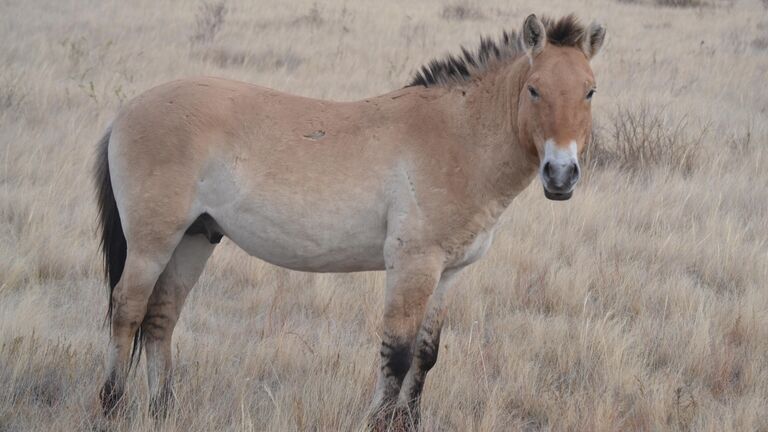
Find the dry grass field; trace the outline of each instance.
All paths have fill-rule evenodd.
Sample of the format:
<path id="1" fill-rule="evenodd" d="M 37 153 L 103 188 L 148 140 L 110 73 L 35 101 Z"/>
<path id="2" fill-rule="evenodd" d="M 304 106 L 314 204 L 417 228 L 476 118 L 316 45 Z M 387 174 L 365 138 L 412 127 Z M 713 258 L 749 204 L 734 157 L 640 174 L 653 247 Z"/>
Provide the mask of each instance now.
<path id="1" fill-rule="evenodd" d="M 311 97 L 351 100 L 400 88 L 423 62 L 464 45 L 474 47 L 481 36 L 518 28 L 529 12 L 557 16 L 574 11 L 585 20 L 598 19 L 608 27 L 607 44 L 592 64 L 600 87 L 594 103 L 596 140 L 585 162 L 585 178 L 572 200 L 560 204 L 544 199 L 539 182 L 520 195 L 506 213 L 490 254 L 463 274 L 453 290 L 438 363 L 426 382 L 422 429 L 430 431 L 768 431 L 768 2 L 755 0 L 669 0 L 479 1 L 229 1 L 207 3 L 178 1 L 4 0 L 0 2 L 0 381 L 0 431 L 75 430 L 169 430 L 345 431 L 360 428 L 371 395 L 378 363 L 378 326 L 383 302 L 383 274 L 320 275 L 291 272 L 252 259 L 224 240 L 188 301 L 174 336 L 176 409 L 165 423 L 155 424 L 148 415 L 144 364 L 129 381 L 128 415 L 108 423 L 95 414 L 94 399 L 101 381 L 108 334 L 102 325 L 107 302 L 98 253 L 94 191 L 90 172 L 96 143 L 121 103 L 150 87 L 175 78 L 204 74 L 239 79 Z"/>

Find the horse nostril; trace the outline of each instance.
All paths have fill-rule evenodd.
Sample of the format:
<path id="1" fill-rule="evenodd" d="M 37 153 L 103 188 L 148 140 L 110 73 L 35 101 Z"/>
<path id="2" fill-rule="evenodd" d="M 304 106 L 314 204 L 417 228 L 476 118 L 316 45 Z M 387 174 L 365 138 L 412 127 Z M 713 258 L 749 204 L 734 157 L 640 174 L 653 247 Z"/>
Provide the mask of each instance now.
<path id="1" fill-rule="evenodd" d="M 574 182 L 579 179 L 580 175 L 580 169 L 578 164 L 575 163 L 570 166 L 570 172 L 569 172 L 571 180 Z"/>
<path id="2" fill-rule="evenodd" d="M 545 162 L 542 172 L 543 172 L 544 177 L 548 179 L 552 177 L 552 170 L 550 162 Z"/>

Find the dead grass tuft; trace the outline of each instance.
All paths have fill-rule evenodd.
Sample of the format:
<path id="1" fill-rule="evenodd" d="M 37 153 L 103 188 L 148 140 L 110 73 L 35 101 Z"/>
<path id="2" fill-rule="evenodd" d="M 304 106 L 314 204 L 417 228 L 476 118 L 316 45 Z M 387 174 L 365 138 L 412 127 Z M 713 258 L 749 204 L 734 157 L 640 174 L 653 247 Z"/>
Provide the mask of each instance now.
<path id="1" fill-rule="evenodd" d="M 704 6 L 706 4 L 701 0 L 654 0 L 657 6 L 679 8 L 691 8 Z"/>
<path id="2" fill-rule="evenodd" d="M 762 36 L 756 38 L 752 40 L 751 45 L 754 49 L 761 50 L 768 50 L 768 36 Z"/>
<path id="3" fill-rule="evenodd" d="M 212 47 L 198 52 L 198 57 L 204 62 L 210 62 L 222 68 L 243 67 L 259 71 L 270 71 L 281 70 L 291 72 L 298 68 L 303 62 L 302 58 L 290 51 L 281 53 L 276 52 L 269 50 L 258 53 L 221 47 Z"/>
<path id="4" fill-rule="evenodd" d="M 51 408 L 55 407 L 66 399 L 68 391 L 74 384 L 75 377 L 74 372 L 78 367 L 78 355 L 71 345 L 45 341 L 33 334 L 25 337 L 18 337 L 0 345 L 0 355 L 13 361 L 0 365 L 0 384 L 5 390 L 5 397 L 10 398 L 12 403 L 21 404 L 28 403 L 41 409 Z"/>
<path id="5" fill-rule="evenodd" d="M 451 21 L 478 20 L 485 19 L 485 15 L 478 6 L 465 2 L 460 3 L 454 3 L 443 7 L 440 15 L 443 19 Z"/>
<path id="6" fill-rule="evenodd" d="M 7 79 L 0 83 L 0 112 L 7 111 L 15 111 L 20 110 L 27 96 L 26 91 L 22 89 L 20 82 L 20 77 L 15 79 Z"/>
<path id="7" fill-rule="evenodd" d="M 632 107 L 618 107 L 606 128 L 595 128 L 591 144 L 585 158 L 587 165 L 599 167 L 613 164 L 623 170 L 634 173 L 646 172 L 655 167 L 667 167 L 685 174 L 690 174 L 696 166 L 698 152 L 708 131 L 708 127 L 692 126 L 688 117 L 684 115 L 677 117 L 673 116 L 668 108 L 654 106 L 645 103 Z"/>
<path id="8" fill-rule="evenodd" d="M 190 40 L 194 43 L 209 43 L 213 42 L 219 32 L 223 28 L 227 11 L 227 7 L 225 1 L 217 2 L 205 2 L 201 3 L 198 9 L 195 20 L 195 25 Z"/>
<path id="9" fill-rule="evenodd" d="M 317 3 L 314 3 L 310 9 L 307 13 L 294 19 L 289 22 L 289 25 L 296 26 L 312 26 L 316 27 L 320 26 L 325 23 L 325 19 L 322 16 L 321 11 Z"/>

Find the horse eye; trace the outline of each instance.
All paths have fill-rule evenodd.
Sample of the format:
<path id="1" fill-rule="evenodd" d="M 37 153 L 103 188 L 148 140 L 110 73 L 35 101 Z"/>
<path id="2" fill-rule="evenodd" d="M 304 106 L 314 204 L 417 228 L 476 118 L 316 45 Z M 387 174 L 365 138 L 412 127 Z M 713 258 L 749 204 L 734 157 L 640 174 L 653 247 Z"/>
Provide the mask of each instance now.
<path id="1" fill-rule="evenodd" d="M 532 98 L 536 99 L 540 98 L 540 94 L 539 93 L 534 87 L 529 85 L 528 88 L 529 93 Z"/>
<path id="2" fill-rule="evenodd" d="M 586 96 L 587 101 L 588 100 L 591 100 L 594 95 L 596 91 L 595 89 L 590 89 Z"/>

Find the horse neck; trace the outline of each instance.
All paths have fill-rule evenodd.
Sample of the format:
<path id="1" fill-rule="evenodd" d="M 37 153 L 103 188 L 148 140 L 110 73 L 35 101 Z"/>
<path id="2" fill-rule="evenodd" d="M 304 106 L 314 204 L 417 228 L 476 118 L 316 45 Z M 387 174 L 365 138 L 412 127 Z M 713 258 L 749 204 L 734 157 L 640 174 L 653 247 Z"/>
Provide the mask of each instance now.
<path id="1" fill-rule="evenodd" d="M 527 187 L 536 173 L 537 161 L 524 150 L 517 125 L 518 117 L 518 101 L 529 65 L 524 58 L 511 63 L 491 70 L 467 87 L 466 119 L 468 135 L 465 140 L 475 167 L 477 191 L 501 207 L 501 211 L 509 205 L 514 197 Z"/>

